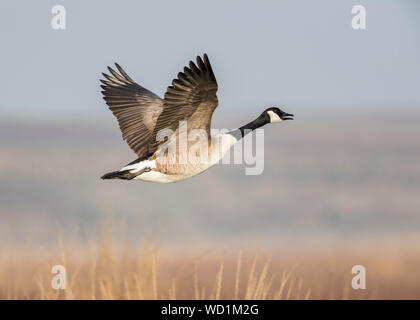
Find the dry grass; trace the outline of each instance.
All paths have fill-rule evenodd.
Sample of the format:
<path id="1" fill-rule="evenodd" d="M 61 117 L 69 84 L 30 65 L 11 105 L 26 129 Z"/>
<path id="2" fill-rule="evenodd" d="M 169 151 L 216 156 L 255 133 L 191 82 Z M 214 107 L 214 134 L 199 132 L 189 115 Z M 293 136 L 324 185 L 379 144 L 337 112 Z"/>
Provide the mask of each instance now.
<path id="1" fill-rule="evenodd" d="M 3 253 L 0 266 L 0 299 L 178 299 L 233 299 L 277 299 L 286 298 L 283 288 L 289 288 L 287 298 L 299 297 L 288 283 L 293 270 L 288 271 L 288 276 L 281 278 L 279 289 L 273 287 L 274 275 L 268 275 L 270 260 L 265 261 L 259 269 L 255 256 L 250 266 L 241 271 L 242 254 L 238 257 L 235 278 L 234 294 L 232 295 L 230 284 L 231 270 L 227 270 L 232 264 L 227 265 L 223 258 L 219 260 L 212 257 L 199 257 L 192 255 L 178 258 L 172 254 L 160 255 L 156 246 L 143 246 L 136 249 L 118 249 L 107 244 L 85 248 L 66 246 L 59 239 L 58 248 L 55 252 L 46 249 L 32 250 L 21 249 L 13 252 Z M 52 266 L 57 264 L 65 266 L 67 275 L 66 290 L 52 290 L 51 285 L 52 276 L 51 271 Z M 305 297 L 309 298 L 309 290 Z M 205 267 L 200 269 L 202 263 Z M 214 269 L 213 275 L 210 269 Z"/>
<path id="2" fill-rule="evenodd" d="M 7 299 L 269 299 L 323 299 L 420 298 L 420 281 L 417 276 L 420 264 L 420 259 L 417 254 L 418 250 L 401 250 L 401 248 L 372 248 L 345 250 L 309 250 L 305 249 L 271 252 L 271 255 L 243 250 L 218 250 L 199 254 L 185 250 L 166 250 L 151 242 L 135 246 L 127 242 L 123 245 L 117 245 L 110 240 L 89 243 L 85 245 L 66 243 L 59 237 L 55 249 L 26 247 L 10 247 L 1 251 L 0 259 L 0 299 Z M 350 285 L 351 277 L 351 267 L 355 264 L 364 264 L 367 269 L 367 290 L 353 290 Z M 51 266 L 60 264 L 66 267 L 67 276 L 66 290 L 53 290 L 51 286 Z"/>

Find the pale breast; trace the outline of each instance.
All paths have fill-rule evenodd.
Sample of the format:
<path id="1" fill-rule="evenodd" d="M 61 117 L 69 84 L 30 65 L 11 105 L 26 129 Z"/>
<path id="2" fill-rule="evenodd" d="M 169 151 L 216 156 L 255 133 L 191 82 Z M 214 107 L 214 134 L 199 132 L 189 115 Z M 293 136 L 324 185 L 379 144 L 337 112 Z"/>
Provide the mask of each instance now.
<path id="1" fill-rule="evenodd" d="M 195 143 L 189 144 L 186 150 L 182 151 L 173 147 L 172 150 L 179 150 L 176 152 L 167 152 L 161 155 L 156 158 L 156 170 L 167 175 L 172 175 L 184 177 L 190 177 L 198 174 L 204 171 L 218 163 L 226 153 L 237 141 L 231 134 L 219 134 L 211 137 L 210 143 L 206 144 Z"/>

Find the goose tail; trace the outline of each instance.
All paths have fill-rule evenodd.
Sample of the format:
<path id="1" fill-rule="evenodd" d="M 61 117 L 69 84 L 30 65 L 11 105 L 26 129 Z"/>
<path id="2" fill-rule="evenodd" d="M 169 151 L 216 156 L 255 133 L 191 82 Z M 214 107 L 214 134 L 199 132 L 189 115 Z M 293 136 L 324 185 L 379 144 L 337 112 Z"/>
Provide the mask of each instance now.
<path id="1" fill-rule="evenodd" d="M 124 170 L 122 171 L 116 171 L 107 173 L 102 176 L 101 175 L 101 179 L 118 179 L 129 180 L 133 179 L 136 175 L 137 174 L 130 173 L 130 170 Z"/>

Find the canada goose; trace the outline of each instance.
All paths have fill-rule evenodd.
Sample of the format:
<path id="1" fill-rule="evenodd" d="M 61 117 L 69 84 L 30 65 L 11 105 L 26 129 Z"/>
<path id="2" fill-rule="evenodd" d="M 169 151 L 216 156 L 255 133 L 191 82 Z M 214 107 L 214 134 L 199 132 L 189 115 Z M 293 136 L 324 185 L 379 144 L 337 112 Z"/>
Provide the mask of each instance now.
<path id="1" fill-rule="evenodd" d="M 293 115 L 274 107 L 266 109 L 257 119 L 235 130 L 224 134 L 210 135 L 211 119 L 218 102 L 216 94 L 218 87 L 208 56 L 204 54 L 203 59 L 198 55 L 196 65 L 191 61 L 178 76 L 167 89 L 163 100 L 157 95 L 135 83 L 117 63 L 114 63 L 119 73 L 108 67 L 112 76 L 102 73 L 107 80 L 101 80 L 103 97 L 110 109 L 116 117 L 124 139 L 139 158 L 117 171 L 105 174 L 100 178 L 107 179 L 142 180 L 162 183 L 177 182 L 199 174 L 217 163 L 232 146 L 249 132 L 269 123 L 293 119 Z M 182 126 L 188 135 L 198 128 L 205 133 L 208 150 L 206 156 L 210 156 L 211 160 L 207 161 L 181 161 L 181 153 L 185 154 L 193 148 L 195 141 L 188 140 L 181 149 L 181 143 L 177 144 L 181 137 Z M 159 136 L 159 131 L 171 129 L 164 144 Z M 169 152 L 172 146 L 176 146 L 174 152 Z M 185 126 L 180 125 L 185 121 Z M 168 161 L 170 157 L 174 161 Z M 200 154 L 199 150 L 196 155 Z"/>

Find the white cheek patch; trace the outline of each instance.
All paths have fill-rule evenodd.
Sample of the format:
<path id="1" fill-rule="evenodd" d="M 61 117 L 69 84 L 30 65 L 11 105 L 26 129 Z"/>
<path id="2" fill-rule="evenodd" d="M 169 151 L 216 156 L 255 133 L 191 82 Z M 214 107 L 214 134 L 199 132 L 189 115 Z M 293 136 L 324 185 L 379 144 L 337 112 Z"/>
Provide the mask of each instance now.
<path id="1" fill-rule="evenodd" d="M 270 118 L 270 122 L 272 123 L 275 122 L 279 122 L 283 120 L 274 112 L 270 110 L 270 111 L 267 112 Z"/>

